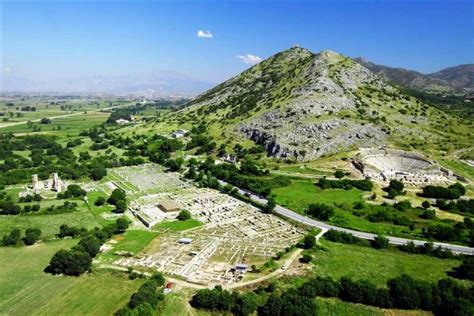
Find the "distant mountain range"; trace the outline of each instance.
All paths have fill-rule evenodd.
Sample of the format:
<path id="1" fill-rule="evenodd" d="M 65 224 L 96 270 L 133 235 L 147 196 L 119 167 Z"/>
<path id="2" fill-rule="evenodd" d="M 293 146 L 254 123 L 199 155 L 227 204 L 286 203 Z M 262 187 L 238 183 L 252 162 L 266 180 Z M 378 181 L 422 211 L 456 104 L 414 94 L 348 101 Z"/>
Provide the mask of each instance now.
<path id="1" fill-rule="evenodd" d="M 461 94 L 474 92 L 474 64 L 468 64 L 451 67 L 429 74 L 423 74 L 419 72 L 402 68 L 394 68 L 373 63 L 363 58 L 353 58 L 357 62 L 370 70 L 374 73 L 383 77 L 395 84 L 406 88 L 417 89 L 427 92 L 440 92 Z"/>
<path id="2" fill-rule="evenodd" d="M 112 93 L 147 94 L 164 97 L 171 96 L 194 96 L 213 86 L 211 82 L 196 80 L 179 74 L 167 72 L 151 72 L 149 73 L 133 74 L 121 76 L 90 76 L 52 79 L 45 81 L 37 81 L 24 78 L 9 76 L 5 76 L 2 81 L 0 89 L 5 92 L 40 92 L 44 93 L 51 92 L 80 93 Z"/>

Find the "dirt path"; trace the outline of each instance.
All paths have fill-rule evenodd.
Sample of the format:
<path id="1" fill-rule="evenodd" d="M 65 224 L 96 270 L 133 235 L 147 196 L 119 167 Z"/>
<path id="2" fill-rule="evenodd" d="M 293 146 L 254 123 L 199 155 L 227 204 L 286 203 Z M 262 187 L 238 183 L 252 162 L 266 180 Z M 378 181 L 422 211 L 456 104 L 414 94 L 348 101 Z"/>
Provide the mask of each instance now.
<path id="1" fill-rule="evenodd" d="M 228 285 L 224 285 L 223 288 L 228 289 L 233 289 L 247 286 L 259 283 L 272 278 L 278 277 L 285 273 L 286 271 L 294 262 L 299 256 L 303 250 L 301 249 L 296 249 L 285 261 L 282 266 L 282 267 L 276 270 L 269 274 L 256 279 L 243 282 L 235 283 Z M 211 288 L 215 285 L 205 285 L 192 283 L 182 280 L 167 276 L 166 275 L 166 279 L 171 282 L 179 285 L 186 288 L 199 289 Z M 99 267 L 100 268 L 112 269 L 120 271 L 127 272 L 128 270 L 127 268 L 118 266 L 111 264 L 100 264 Z M 323 231 L 319 234 L 322 236 Z"/>
<path id="2" fill-rule="evenodd" d="M 292 253 L 290 257 L 286 260 L 285 261 L 280 269 L 278 269 L 267 275 L 256 279 L 244 282 L 236 283 L 229 285 L 223 286 L 223 288 L 228 289 L 232 289 L 246 286 L 254 284 L 259 283 L 272 278 L 277 277 L 286 272 L 286 271 L 291 265 L 299 256 L 303 250 L 302 249 L 298 249 L 293 253 Z"/>

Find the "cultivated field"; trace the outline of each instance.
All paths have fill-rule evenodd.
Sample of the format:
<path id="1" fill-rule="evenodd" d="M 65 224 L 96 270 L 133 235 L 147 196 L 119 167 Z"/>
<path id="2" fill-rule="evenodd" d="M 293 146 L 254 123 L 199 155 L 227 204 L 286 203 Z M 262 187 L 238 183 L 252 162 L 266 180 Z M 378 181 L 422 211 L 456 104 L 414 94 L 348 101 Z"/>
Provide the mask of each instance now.
<path id="1" fill-rule="evenodd" d="M 78 277 L 55 276 L 43 272 L 53 254 L 61 248 L 68 249 L 75 244 L 78 240 L 60 240 L 19 248 L 0 248 L 0 308 L 0 314 L 7 315 L 80 315 L 88 314 L 93 315 L 110 315 L 125 304 L 133 292 L 138 288 L 140 281 L 132 281 L 123 277 L 104 272 L 89 274 Z"/>

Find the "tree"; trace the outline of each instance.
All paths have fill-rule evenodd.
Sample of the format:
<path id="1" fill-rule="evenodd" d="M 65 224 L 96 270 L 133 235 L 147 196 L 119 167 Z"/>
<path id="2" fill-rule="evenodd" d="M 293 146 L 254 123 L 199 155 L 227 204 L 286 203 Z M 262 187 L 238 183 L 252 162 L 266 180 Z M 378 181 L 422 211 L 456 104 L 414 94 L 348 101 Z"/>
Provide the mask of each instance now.
<path id="1" fill-rule="evenodd" d="M 379 249 L 387 249 L 389 245 L 389 241 L 386 237 L 379 235 L 374 238 L 371 243 L 374 248 Z"/>
<path id="2" fill-rule="evenodd" d="M 342 179 L 345 175 L 343 171 L 339 170 L 337 170 L 336 172 L 335 170 L 334 176 L 338 179 Z"/>
<path id="3" fill-rule="evenodd" d="M 25 236 L 23 239 L 23 243 L 24 241 L 25 245 L 32 245 L 38 240 L 41 235 L 41 231 L 40 229 L 32 228 L 28 228 L 25 232 Z"/>
<path id="4" fill-rule="evenodd" d="M 466 256 L 463 260 L 462 264 L 457 268 L 456 269 L 456 276 L 462 279 L 466 279 L 469 280 L 474 281 L 474 257 L 470 256 Z"/>
<path id="5" fill-rule="evenodd" d="M 155 281 L 157 286 L 162 286 L 164 285 L 166 280 L 161 272 L 155 272 L 151 277 L 151 279 Z"/>
<path id="6" fill-rule="evenodd" d="M 420 214 L 420 218 L 427 219 L 434 219 L 436 215 L 435 211 L 431 209 L 425 209 L 421 215 Z"/>
<path id="7" fill-rule="evenodd" d="M 112 211 L 115 213 L 123 213 L 127 210 L 128 206 L 127 201 L 125 200 L 118 200 L 115 204 L 116 207 L 115 210 Z"/>
<path id="8" fill-rule="evenodd" d="M 91 266 L 92 262 L 92 258 L 87 252 L 78 250 L 73 250 L 69 251 L 61 249 L 53 256 L 48 266 L 45 270 L 45 272 L 56 274 L 63 274 L 67 275 L 78 276 L 89 270 Z"/>
<path id="9" fill-rule="evenodd" d="M 81 229 L 80 229 L 76 227 L 70 227 L 66 224 L 63 224 L 60 226 L 60 230 L 58 234 L 56 235 L 60 238 L 69 237 L 73 237 L 77 236 L 81 233 Z"/>
<path id="10" fill-rule="evenodd" d="M 89 170 L 89 175 L 92 180 L 97 181 L 101 180 L 101 179 L 107 175 L 107 170 L 104 166 L 98 165 L 99 166 L 95 166 Z M 87 158 L 85 155 L 83 158 Z"/>
<path id="11" fill-rule="evenodd" d="M 82 197 L 86 195 L 87 192 L 80 187 L 80 186 L 75 184 L 71 184 L 70 186 L 69 184 L 66 190 L 63 194 L 64 198 L 78 197 Z"/>
<path id="12" fill-rule="evenodd" d="M 400 181 L 395 179 L 392 179 L 389 184 L 389 188 L 391 188 L 398 192 L 400 194 L 402 193 L 404 189 L 404 185 L 403 182 Z"/>
<path id="13" fill-rule="evenodd" d="M 401 211 L 405 211 L 411 208 L 412 207 L 410 202 L 406 200 L 405 200 L 394 204 L 394 208 L 397 210 Z"/>
<path id="14" fill-rule="evenodd" d="M 242 295 L 240 295 L 236 298 L 234 308 L 233 306 L 232 311 L 233 315 L 242 316 L 246 316 L 251 314 L 255 312 L 257 308 L 257 297 L 253 292 L 249 292 Z"/>
<path id="15" fill-rule="evenodd" d="M 165 165 L 169 168 L 170 171 L 178 171 L 180 170 L 182 165 L 184 162 L 185 161 L 181 158 L 176 158 L 178 159 L 168 159 Z"/>
<path id="16" fill-rule="evenodd" d="M 103 196 L 99 196 L 94 203 L 94 205 L 99 206 L 101 206 L 105 204 L 106 200 Z"/>
<path id="17" fill-rule="evenodd" d="M 40 123 L 41 124 L 51 124 L 52 122 L 52 120 L 48 118 L 44 117 L 45 118 L 41 118 Z"/>
<path id="18" fill-rule="evenodd" d="M 21 238 L 21 233 L 20 229 L 12 229 L 8 235 L 4 235 L 2 239 L 2 244 L 5 246 L 12 246 L 16 245 L 20 242 Z"/>
<path id="19" fill-rule="evenodd" d="M 99 253 L 100 249 L 101 243 L 96 237 L 92 235 L 89 235 L 84 237 L 79 241 L 78 245 L 73 248 L 73 249 L 82 250 L 86 252 L 93 258 Z"/>
<path id="20" fill-rule="evenodd" d="M 178 220 L 183 221 L 191 219 L 191 213 L 187 210 L 181 210 L 177 217 Z"/>
<path id="21" fill-rule="evenodd" d="M 127 228 L 128 230 L 129 225 L 129 221 L 125 218 L 121 217 L 116 220 L 116 233 L 122 233 L 126 231 Z"/>
<path id="22" fill-rule="evenodd" d="M 270 197 L 271 198 L 268 198 L 267 202 L 263 208 L 263 211 L 268 214 L 273 212 L 276 206 L 276 202 L 274 198 Z"/>
<path id="23" fill-rule="evenodd" d="M 334 215 L 334 211 L 333 207 L 322 203 L 315 203 L 309 205 L 307 210 L 306 213 L 311 216 L 321 220 L 329 220 L 330 217 Z"/>
<path id="24" fill-rule="evenodd" d="M 118 188 L 114 189 L 107 201 L 109 203 L 113 205 L 116 205 L 117 202 L 121 200 L 125 200 L 126 198 L 126 192 L 121 189 Z"/>
<path id="25" fill-rule="evenodd" d="M 387 284 L 395 307 L 405 309 L 415 309 L 419 308 L 421 303 L 421 299 L 418 290 L 418 282 L 406 274 L 403 274 L 393 279 L 389 280 Z"/>
<path id="26" fill-rule="evenodd" d="M 309 234 L 305 236 L 303 240 L 303 245 L 305 249 L 312 249 L 316 244 L 316 240 L 314 236 Z"/>
<path id="27" fill-rule="evenodd" d="M 429 201 L 425 200 L 426 201 L 423 201 L 421 205 L 423 209 L 427 210 L 428 209 L 432 206 L 431 205 Z"/>

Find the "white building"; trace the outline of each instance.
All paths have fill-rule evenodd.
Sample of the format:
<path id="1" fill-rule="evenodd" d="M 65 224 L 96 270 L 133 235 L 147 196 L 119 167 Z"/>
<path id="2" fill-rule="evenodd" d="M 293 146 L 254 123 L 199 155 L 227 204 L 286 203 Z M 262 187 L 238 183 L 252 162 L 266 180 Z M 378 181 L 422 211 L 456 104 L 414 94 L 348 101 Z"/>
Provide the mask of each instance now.
<path id="1" fill-rule="evenodd" d="M 172 137 L 177 138 L 181 138 L 185 136 L 187 132 L 187 131 L 183 129 L 178 129 L 180 130 L 177 130 L 172 133 Z"/>
<path id="2" fill-rule="evenodd" d="M 118 119 L 117 118 L 116 123 L 120 125 L 125 125 L 130 123 L 130 121 L 125 119 Z"/>

